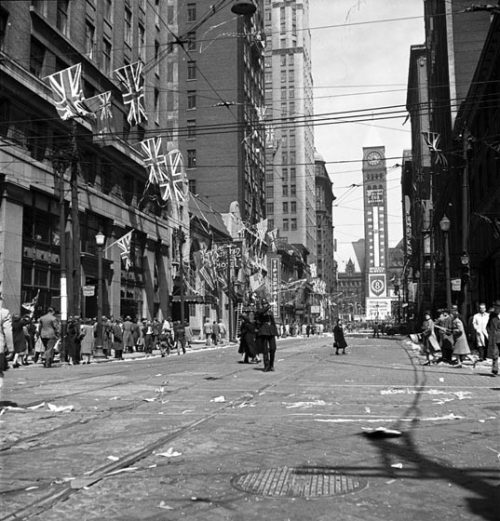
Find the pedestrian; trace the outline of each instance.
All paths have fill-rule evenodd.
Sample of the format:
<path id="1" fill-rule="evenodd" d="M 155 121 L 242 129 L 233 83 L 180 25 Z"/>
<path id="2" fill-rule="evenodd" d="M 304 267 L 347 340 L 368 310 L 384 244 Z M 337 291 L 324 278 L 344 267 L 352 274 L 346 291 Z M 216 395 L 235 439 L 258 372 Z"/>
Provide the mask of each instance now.
<path id="1" fill-rule="evenodd" d="M 126 316 L 124 321 L 122 325 L 123 335 L 123 348 L 125 352 L 133 352 L 135 343 L 134 332 L 136 329 L 136 325 L 132 321 L 131 316 Z"/>
<path id="2" fill-rule="evenodd" d="M 221 318 L 218 323 L 219 333 L 219 337 L 221 342 L 224 343 L 226 338 L 227 330 L 227 328 Z"/>
<path id="3" fill-rule="evenodd" d="M 0 293 L 0 389 L 3 385 L 4 371 L 8 369 L 7 356 L 9 352 L 13 350 L 12 320 L 9 310 L 5 307 L 2 295 Z"/>
<path id="4" fill-rule="evenodd" d="M 170 355 L 170 351 L 172 346 L 171 343 L 171 338 L 170 331 L 168 331 L 164 329 L 163 328 L 159 335 L 160 349 L 160 351 L 161 357 L 165 357 L 165 355 Z"/>
<path id="5" fill-rule="evenodd" d="M 453 310 L 452 315 L 453 319 L 452 326 L 452 333 L 454 341 L 453 348 L 453 354 L 457 359 L 457 364 L 453 367 L 462 368 L 462 363 L 470 354 L 470 349 L 467 340 L 464 325 L 459 315 L 458 310 Z"/>
<path id="6" fill-rule="evenodd" d="M 479 361 L 483 361 L 486 357 L 486 352 L 488 345 L 488 335 L 487 328 L 490 317 L 486 310 L 486 303 L 479 303 L 479 312 L 474 315 L 472 321 L 472 326 L 475 333 L 475 344 L 478 351 L 478 355 Z"/>
<path id="7" fill-rule="evenodd" d="M 113 324 L 112 328 L 113 340 L 113 347 L 115 355 L 115 359 L 123 360 L 123 332 L 121 324 L 118 318 Z"/>
<path id="8" fill-rule="evenodd" d="M 188 321 L 185 321 L 185 325 L 184 326 L 186 343 L 187 347 L 191 348 L 192 347 L 193 335 L 192 329 Z"/>
<path id="9" fill-rule="evenodd" d="M 27 322 L 26 328 L 27 334 L 26 341 L 27 339 L 27 352 L 23 362 L 25 365 L 29 365 L 29 356 L 34 357 L 35 347 L 35 339 L 37 330 L 36 325 L 33 320 L 31 315 L 26 315 L 25 318 Z"/>
<path id="10" fill-rule="evenodd" d="M 13 365 L 14 368 L 18 368 L 21 364 L 19 362 L 23 363 L 23 359 L 26 354 L 27 350 L 27 346 L 26 337 L 27 333 L 26 326 L 27 323 L 24 318 L 17 314 L 12 315 L 12 324 L 13 348 L 14 352 Z"/>
<path id="11" fill-rule="evenodd" d="M 493 304 L 493 312 L 491 313 L 487 328 L 488 330 L 488 357 L 492 359 L 492 368 L 491 370 L 492 376 L 498 376 L 498 364 L 500 345 L 500 299 L 497 299 Z"/>
<path id="12" fill-rule="evenodd" d="M 94 349 L 95 341 L 94 333 L 95 331 L 94 326 L 91 319 L 86 319 L 80 327 L 80 354 L 82 358 L 82 364 L 90 364 L 92 354 Z"/>
<path id="13" fill-rule="evenodd" d="M 68 365 L 74 365 L 79 363 L 79 358 L 77 354 L 79 350 L 77 348 L 80 344 L 80 328 L 78 322 L 73 318 L 75 317 L 70 316 L 67 323 L 65 342 L 66 350 L 68 358 Z"/>
<path id="14" fill-rule="evenodd" d="M 150 357 L 152 353 L 153 347 L 153 322 L 148 320 L 143 321 L 142 332 L 144 339 L 144 352 L 146 353 L 146 357 Z"/>
<path id="15" fill-rule="evenodd" d="M 220 340 L 220 332 L 218 324 L 216 321 L 213 321 L 212 328 L 212 341 L 214 345 L 218 345 Z"/>
<path id="16" fill-rule="evenodd" d="M 103 315 L 102 320 L 103 342 L 103 352 L 106 357 L 110 356 L 112 345 L 112 320 Z"/>
<path id="17" fill-rule="evenodd" d="M 203 328 L 203 332 L 204 332 L 206 345 L 207 347 L 211 345 L 212 331 L 212 325 L 209 318 L 208 317 L 205 321 Z"/>
<path id="18" fill-rule="evenodd" d="M 152 343 L 153 349 L 158 349 L 159 347 L 159 335 L 162 329 L 162 325 L 157 318 L 154 318 L 152 324 Z"/>
<path id="19" fill-rule="evenodd" d="M 435 332 L 434 322 L 431 317 L 431 311 L 424 311 L 424 319 L 421 330 L 422 339 L 423 347 L 423 351 L 426 357 L 426 361 L 423 365 L 429 365 L 435 361 L 434 355 L 438 350 L 439 344 L 436 337 Z"/>
<path id="20" fill-rule="evenodd" d="M 379 322 L 375 322 L 373 328 L 373 338 L 380 338 L 380 327 L 378 323 Z"/>
<path id="21" fill-rule="evenodd" d="M 335 355 L 339 355 L 339 349 L 342 349 L 342 353 L 346 355 L 346 348 L 348 347 L 347 343 L 345 339 L 343 325 L 341 318 L 338 318 L 335 326 L 333 330 L 334 338 L 334 346 L 336 349 Z"/>
<path id="22" fill-rule="evenodd" d="M 185 336 L 185 325 L 180 321 L 176 321 L 174 324 L 174 342 L 177 350 L 177 354 L 180 355 L 180 350 L 181 348 L 184 355 L 186 352 L 185 345 L 186 341 Z"/>
<path id="23" fill-rule="evenodd" d="M 271 307 L 267 300 L 263 299 L 256 315 L 256 326 L 257 352 L 263 354 L 264 362 L 264 372 L 274 371 L 274 366 L 276 347 L 276 342 L 277 330 L 273 314 L 272 315 Z"/>
<path id="24" fill-rule="evenodd" d="M 448 309 L 441 309 L 439 312 L 439 317 L 435 322 L 435 331 L 437 334 L 441 349 L 441 358 L 438 362 L 443 362 L 448 364 L 452 364 L 453 345 L 454 341 L 452 332 L 453 318 Z"/>
<path id="25" fill-rule="evenodd" d="M 311 325 L 309 324 L 307 324 L 305 328 L 306 332 L 307 339 L 308 338 L 309 338 L 311 331 Z"/>
<path id="26" fill-rule="evenodd" d="M 39 318 L 38 334 L 44 346 L 44 367 L 49 368 L 52 366 L 55 351 L 54 347 L 58 339 L 60 330 L 59 323 L 56 317 L 54 308 L 49 307 L 46 314 Z"/>
<path id="27" fill-rule="evenodd" d="M 241 363 L 259 362 L 258 358 L 256 358 L 256 335 L 255 324 L 253 316 L 251 315 L 243 315 L 240 330 L 240 342 L 238 351 L 242 356 Z"/>

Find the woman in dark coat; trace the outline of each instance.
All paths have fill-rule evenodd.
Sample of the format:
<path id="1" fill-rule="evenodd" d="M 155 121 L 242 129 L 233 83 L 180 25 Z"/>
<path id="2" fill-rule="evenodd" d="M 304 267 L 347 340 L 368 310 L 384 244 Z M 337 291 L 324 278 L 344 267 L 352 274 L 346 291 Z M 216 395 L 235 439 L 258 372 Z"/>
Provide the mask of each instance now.
<path id="1" fill-rule="evenodd" d="M 334 346 L 336 349 L 335 355 L 339 355 L 339 349 L 343 349 L 343 354 L 346 354 L 346 349 L 348 346 L 345 339 L 342 321 L 339 317 L 333 330 L 334 336 Z"/>
<path id="2" fill-rule="evenodd" d="M 27 351 L 26 332 L 24 328 L 27 323 L 20 315 L 15 314 L 12 318 L 12 328 L 13 342 L 14 352 L 13 367 L 16 368 L 20 366 L 18 359 L 22 361 Z"/>
<path id="3" fill-rule="evenodd" d="M 123 360 L 123 333 L 121 325 L 119 321 L 115 321 L 112 328 L 113 336 L 113 347 L 115 354 L 115 359 Z"/>
<path id="4" fill-rule="evenodd" d="M 79 362 L 78 350 L 80 339 L 80 328 L 78 323 L 71 317 L 67 325 L 65 340 L 65 347 L 68 357 L 68 361 L 69 365 L 73 365 Z"/>
<path id="5" fill-rule="evenodd" d="M 256 317 L 257 352 L 263 353 L 264 363 L 264 372 L 274 371 L 274 366 L 276 347 L 276 337 L 278 333 L 273 314 L 272 313 L 270 305 L 267 300 L 263 300 L 261 307 L 257 312 Z"/>
<path id="6" fill-rule="evenodd" d="M 250 361 L 257 362 L 256 357 L 257 352 L 256 349 L 255 324 L 252 317 L 244 316 L 242 319 L 240 330 L 240 340 L 239 353 L 243 355 L 243 363 L 250 363 Z"/>

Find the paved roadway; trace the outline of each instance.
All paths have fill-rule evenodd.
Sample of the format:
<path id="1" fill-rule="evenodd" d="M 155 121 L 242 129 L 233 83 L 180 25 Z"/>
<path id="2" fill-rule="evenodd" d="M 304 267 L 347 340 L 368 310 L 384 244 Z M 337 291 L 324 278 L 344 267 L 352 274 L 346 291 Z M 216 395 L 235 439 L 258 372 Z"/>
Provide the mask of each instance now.
<path id="1" fill-rule="evenodd" d="M 404 340 L 351 338 L 348 356 L 334 356 L 331 337 L 279 340 L 275 373 L 264 373 L 261 366 L 240 364 L 236 346 L 214 349 L 195 349 L 186 355 L 47 369 L 40 366 L 8 370 L 1 400 L 19 407 L 4 409 L 1 418 L 1 520 L 30 519 L 43 521 L 92 520 L 228 520 L 313 521 L 500 520 L 500 378 L 492 378 L 486 367 L 456 369 L 438 366 L 422 367 L 417 353 Z M 363 429 L 380 426 L 401 430 L 401 437 L 375 439 L 363 435 Z M 49 411 L 49 405 L 74 407 L 70 412 Z"/>

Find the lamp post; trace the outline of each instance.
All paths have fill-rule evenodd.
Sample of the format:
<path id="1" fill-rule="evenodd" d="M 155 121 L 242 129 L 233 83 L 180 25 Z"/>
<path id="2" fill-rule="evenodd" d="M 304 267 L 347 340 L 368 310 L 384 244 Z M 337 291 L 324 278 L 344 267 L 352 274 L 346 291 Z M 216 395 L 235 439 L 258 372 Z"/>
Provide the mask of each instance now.
<path id="1" fill-rule="evenodd" d="M 174 230 L 174 235 L 177 240 L 179 251 L 179 269 L 180 291 L 180 320 L 183 327 L 185 320 L 184 313 L 185 300 L 184 283 L 184 276 L 183 253 L 183 244 L 185 243 L 186 239 L 185 233 L 181 227 Z"/>
<path id="2" fill-rule="evenodd" d="M 103 306 L 103 286 L 102 282 L 103 278 L 102 258 L 104 245 L 106 240 L 106 237 L 100 230 L 95 237 L 97 248 L 98 272 L 97 302 L 97 325 L 96 346 L 94 354 L 94 358 L 99 359 L 107 358 L 103 351 L 103 326 L 102 322 Z"/>
<path id="3" fill-rule="evenodd" d="M 446 298 L 447 308 L 451 310 L 452 301 L 451 297 L 450 274 L 450 263 L 449 244 L 448 233 L 450 228 L 451 222 L 444 214 L 439 223 L 440 227 L 444 235 L 445 261 L 445 274 L 446 294 Z"/>

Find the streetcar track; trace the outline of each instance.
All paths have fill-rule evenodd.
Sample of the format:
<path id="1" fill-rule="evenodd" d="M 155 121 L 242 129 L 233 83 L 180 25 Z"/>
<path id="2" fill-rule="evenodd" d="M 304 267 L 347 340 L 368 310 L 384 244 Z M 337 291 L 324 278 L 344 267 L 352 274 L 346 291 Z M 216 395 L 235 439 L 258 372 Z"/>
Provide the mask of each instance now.
<path id="1" fill-rule="evenodd" d="M 8 515 L 0 518 L 0 521 L 19 521 L 41 514 L 54 506 L 57 502 L 66 500 L 73 494 L 78 492 L 82 488 L 87 488 L 109 477 L 110 473 L 126 468 L 149 456 L 158 448 L 169 443 L 214 418 L 226 409 L 236 407 L 240 404 L 247 403 L 265 391 L 273 387 L 279 386 L 282 381 L 289 378 L 296 379 L 300 373 L 310 369 L 305 367 L 279 376 L 275 374 L 275 379 L 261 386 L 256 390 L 248 391 L 238 399 L 224 404 L 215 411 L 211 412 L 148 444 L 144 447 L 121 457 L 118 461 L 109 463 L 95 469 L 91 472 L 80 477 L 82 486 L 72 486 L 71 483 L 67 484 L 57 485 L 57 489 Z M 225 374 L 222 378 L 245 371 L 247 368 L 242 367 Z M 300 351 L 291 355 L 298 356 L 304 353 Z M 142 402 L 139 402 L 133 406 L 137 406 Z"/>

